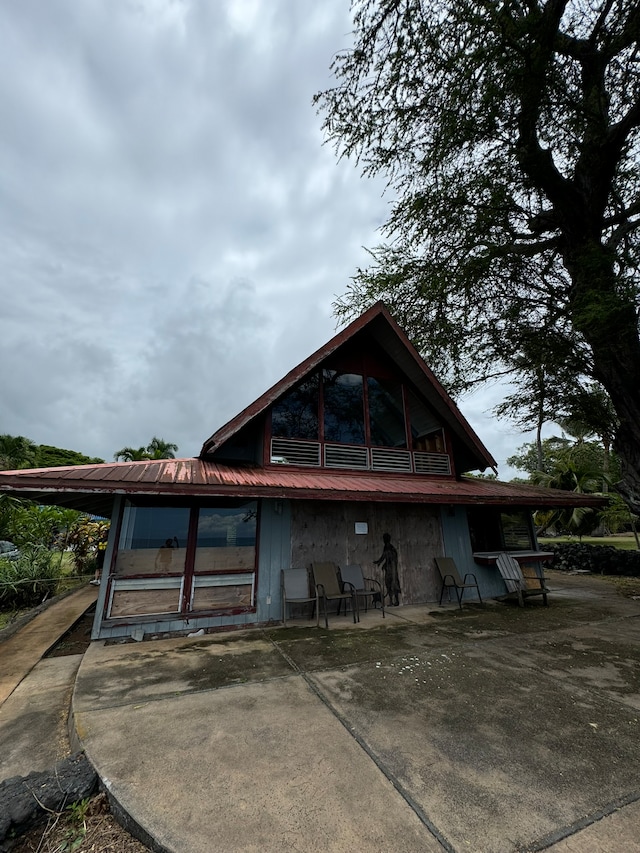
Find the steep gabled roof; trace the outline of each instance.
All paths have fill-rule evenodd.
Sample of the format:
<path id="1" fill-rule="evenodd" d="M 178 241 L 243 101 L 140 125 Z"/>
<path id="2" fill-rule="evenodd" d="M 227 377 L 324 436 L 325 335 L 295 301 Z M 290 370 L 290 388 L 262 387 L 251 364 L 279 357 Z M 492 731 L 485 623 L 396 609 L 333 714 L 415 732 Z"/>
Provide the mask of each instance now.
<path id="1" fill-rule="evenodd" d="M 498 465 L 455 404 L 402 330 L 393 319 L 382 302 L 378 302 L 288 373 L 255 401 L 217 431 L 205 441 L 200 453 L 200 459 L 209 458 L 240 431 L 257 418 L 307 375 L 320 367 L 323 362 L 365 330 L 381 347 L 398 368 L 430 403 L 434 410 L 465 450 L 463 470 L 494 468 Z"/>

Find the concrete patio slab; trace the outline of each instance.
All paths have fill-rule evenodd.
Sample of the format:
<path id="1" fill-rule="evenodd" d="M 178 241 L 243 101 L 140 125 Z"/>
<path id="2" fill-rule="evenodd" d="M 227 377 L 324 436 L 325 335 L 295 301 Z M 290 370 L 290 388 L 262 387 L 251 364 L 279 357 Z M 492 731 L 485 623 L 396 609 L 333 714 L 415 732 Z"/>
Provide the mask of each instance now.
<path id="1" fill-rule="evenodd" d="M 306 626 L 117 645 L 93 644 L 81 663 L 74 696 L 75 720 L 82 744 L 117 802 L 149 833 L 159 849 L 184 853 L 217 850 L 412 850 L 496 853 L 557 849 L 558 853 L 633 850 L 640 799 L 640 723 L 636 702 L 640 639 L 640 602 L 624 599 L 603 579 L 555 577 L 550 607 L 488 603 L 487 607 L 400 608 L 389 618 L 369 612 L 358 625 L 336 618 L 328 631 Z"/>
<path id="2" fill-rule="evenodd" d="M 298 675 L 286 678 L 94 711 L 77 712 L 76 719 L 88 757 L 96 765 L 111 794 L 164 849 L 193 853 L 240 850 L 267 853 L 359 850 L 386 853 L 391 847 L 411 853 L 439 851 L 443 848 L 352 737 Z"/>

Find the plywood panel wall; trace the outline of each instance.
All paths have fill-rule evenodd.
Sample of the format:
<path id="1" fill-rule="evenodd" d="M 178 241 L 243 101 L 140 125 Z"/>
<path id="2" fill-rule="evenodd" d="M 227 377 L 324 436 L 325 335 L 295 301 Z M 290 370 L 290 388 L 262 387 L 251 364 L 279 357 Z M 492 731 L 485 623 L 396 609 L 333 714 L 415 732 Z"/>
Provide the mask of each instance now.
<path id="1" fill-rule="evenodd" d="M 382 554 L 384 533 L 388 532 L 398 552 L 398 566 L 403 604 L 418 603 L 437 600 L 440 589 L 440 581 L 432 559 L 443 552 L 439 508 L 414 505 L 369 503 L 294 501 L 292 505 L 292 566 L 307 567 L 314 561 L 332 561 L 340 565 L 355 563 L 362 565 L 364 574 L 382 581 L 382 570 L 372 562 Z M 355 533 L 355 522 L 366 522 L 369 532 L 363 535 Z"/>

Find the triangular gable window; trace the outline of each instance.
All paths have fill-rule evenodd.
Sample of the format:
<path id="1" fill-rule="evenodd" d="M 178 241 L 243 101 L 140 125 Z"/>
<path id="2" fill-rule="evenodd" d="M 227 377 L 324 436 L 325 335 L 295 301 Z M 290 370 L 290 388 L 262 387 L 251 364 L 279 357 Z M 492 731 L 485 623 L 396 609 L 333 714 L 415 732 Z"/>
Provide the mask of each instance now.
<path id="1" fill-rule="evenodd" d="M 444 431 L 434 414 L 413 390 L 387 369 L 368 359 L 359 373 L 355 368 L 354 359 L 350 358 L 346 370 L 340 370 L 338 366 L 324 367 L 312 373 L 281 397 L 271 408 L 271 463 L 311 467 L 367 469 L 412 473 L 450 475 L 452 471 Z"/>

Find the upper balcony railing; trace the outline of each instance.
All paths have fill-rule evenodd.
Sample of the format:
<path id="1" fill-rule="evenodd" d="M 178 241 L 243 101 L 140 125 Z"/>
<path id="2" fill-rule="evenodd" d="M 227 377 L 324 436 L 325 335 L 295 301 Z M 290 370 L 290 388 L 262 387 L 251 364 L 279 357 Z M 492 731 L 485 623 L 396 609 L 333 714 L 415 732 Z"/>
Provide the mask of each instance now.
<path id="1" fill-rule="evenodd" d="M 383 447 L 370 447 L 325 443 L 284 438 L 271 438 L 271 463 L 304 467 L 317 467 L 380 471 L 437 475 L 451 475 L 451 464 L 449 455 L 444 453 L 402 450 Z"/>

